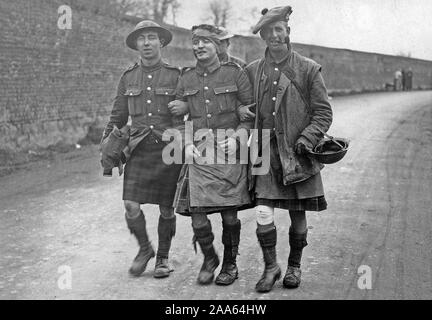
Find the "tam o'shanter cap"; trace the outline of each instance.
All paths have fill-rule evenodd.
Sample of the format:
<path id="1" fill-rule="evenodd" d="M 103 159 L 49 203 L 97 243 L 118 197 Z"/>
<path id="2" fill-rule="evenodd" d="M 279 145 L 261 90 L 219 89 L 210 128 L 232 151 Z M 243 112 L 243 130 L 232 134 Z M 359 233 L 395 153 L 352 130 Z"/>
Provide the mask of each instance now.
<path id="1" fill-rule="evenodd" d="M 148 20 L 143 20 L 137 24 L 131 33 L 127 36 L 126 41 L 126 45 L 132 49 L 137 50 L 136 45 L 136 40 L 141 33 L 146 30 L 149 31 L 154 31 L 158 33 L 160 39 L 163 39 L 163 46 L 167 45 L 171 42 L 172 38 L 172 34 L 169 30 L 162 27 L 154 21 Z"/>
<path id="2" fill-rule="evenodd" d="M 276 21 L 288 21 L 289 17 L 292 12 L 292 10 L 291 6 L 279 6 L 281 7 L 276 7 L 269 10 L 265 8 L 261 11 L 262 15 L 262 16 L 258 22 L 252 30 L 253 34 L 255 34 L 259 31 L 266 25 Z"/>

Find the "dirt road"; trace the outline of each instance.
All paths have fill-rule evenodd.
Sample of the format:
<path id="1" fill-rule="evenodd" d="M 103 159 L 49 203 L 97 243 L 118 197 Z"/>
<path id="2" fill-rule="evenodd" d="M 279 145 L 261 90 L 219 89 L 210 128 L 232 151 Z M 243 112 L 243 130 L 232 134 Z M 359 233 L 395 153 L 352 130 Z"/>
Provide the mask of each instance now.
<path id="1" fill-rule="evenodd" d="M 172 247 L 172 261 L 175 271 L 169 278 L 158 280 L 152 277 L 154 260 L 150 261 L 148 269 L 141 278 L 130 278 L 127 270 L 137 250 L 135 241 L 126 228 L 121 200 L 122 177 L 103 178 L 99 166 L 97 148 L 93 146 L 60 155 L 56 160 L 36 163 L 26 169 L 0 179 L 0 299 L 297 299 L 432 299 L 432 92 L 367 94 L 332 99 L 335 120 L 329 134 L 346 137 L 352 140 L 350 150 L 342 162 L 324 167 L 323 175 L 329 209 L 320 213 L 308 213 L 309 237 L 302 264 L 303 275 L 301 287 L 295 290 L 284 289 L 279 281 L 270 294 L 257 294 L 253 289 L 262 271 L 262 258 L 255 234 L 256 223 L 253 210 L 241 211 L 242 229 L 239 263 L 240 277 L 231 287 L 222 287 L 214 285 L 202 287 L 195 284 L 202 256 L 193 252 L 190 220 L 179 215 L 177 234 Z M 287 268 L 289 216 L 284 211 L 276 211 L 276 221 L 278 228 L 278 259 L 282 268 Z M 154 243 L 157 243 L 156 223 L 158 218 L 156 205 L 145 205 L 149 233 Z M 222 254 L 220 217 L 212 214 L 211 219 L 215 230 L 217 250 Z M 371 289 L 360 289 L 358 285 L 359 277 L 367 276 L 369 270 L 371 275 Z M 59 286 L 70 269 L 72 282 L 70 289 Z M 360 275 L 359 268 L 367 273 Z"/>

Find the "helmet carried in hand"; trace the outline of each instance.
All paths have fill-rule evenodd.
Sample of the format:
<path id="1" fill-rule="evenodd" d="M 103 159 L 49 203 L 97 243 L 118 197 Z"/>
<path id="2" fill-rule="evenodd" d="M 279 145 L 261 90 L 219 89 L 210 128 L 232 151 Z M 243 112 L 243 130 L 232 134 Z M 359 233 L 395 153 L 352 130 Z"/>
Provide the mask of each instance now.
<path id="1" fill-rule="evenodd" d="M 349 140 L 342 138 L 335 138 L 331 139 L 327 138 L 323 138 L 314 148 L 310 154 L 314 156 L 317 161 L 324 164 L 331 164 L 340 161 L 344 157 L 348 150 Z"/>

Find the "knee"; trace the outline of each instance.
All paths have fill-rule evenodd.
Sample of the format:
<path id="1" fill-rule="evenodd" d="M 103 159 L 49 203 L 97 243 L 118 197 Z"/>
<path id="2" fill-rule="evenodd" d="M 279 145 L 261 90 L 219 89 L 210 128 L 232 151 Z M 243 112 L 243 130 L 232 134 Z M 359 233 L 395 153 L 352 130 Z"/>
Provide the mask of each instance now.
<path id="1" fill-rule="evenodd" d="M 235 210 L 228 210 L 230 211 L 225 211 L 221 213 L 223 224 L 228 225 L 232 225 L 236 223 L 238 219 L 237 216 L 237 211 Z"/>
<path id="2" fill-rule="evenodd" d="M 160 206 L 159 207 L 161 216 L 166 219 L 169 219 L 174 217 L 174 209 L 172 207 Z"/>
<path id="3" fill-rule="evenodd" d="M 136 202 L 128 200 L 126 200 L 124 201 L 124 205 L 126 212 L 127 213 L 125 213 L 128 218 L 133 218 L 138 216 L 140 212 L 140 204 Z"/>
<path id="4" fill-rule="evenodd" d="M 267 206 L 262 205 L 258 205 L 256 208 L 256 219 L 258 224 L 262 225 L 266 225 L 270 224 L 274 222 L 274 208 Z"/>
<path id="5" fill-rule="evenodd" d="M 193 214 L 191 215 L 192 221 L 192 227 L 194 228 L 198 228 L 202 227 L 208 223 L 209 221 L 206 214 Z"/>
<path id="6" fill-rule="evenodd" d="M 291 228 L 294 232 L 299 233 L 304 233 L 307 228 L 306 216 L 305 211 L 294 211 L 290 210 L 289 212 L 291 220 Z"/>

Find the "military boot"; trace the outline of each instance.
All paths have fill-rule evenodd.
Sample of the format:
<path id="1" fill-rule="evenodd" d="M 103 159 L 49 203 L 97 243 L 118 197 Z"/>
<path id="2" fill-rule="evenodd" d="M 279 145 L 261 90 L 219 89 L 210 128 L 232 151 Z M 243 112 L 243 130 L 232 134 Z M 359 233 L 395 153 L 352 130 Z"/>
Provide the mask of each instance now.
<path id="1" fill-rule="evenodd" d="M 301 272 L 300 265 L 302 254 L 303 248 L 308 244 L 306 240 L 307 236 L 307 230 L 303 233 L 295 233 L 291 227 L 289 231 L 289 236 L 290 252 L 288 260 L 288 266 L 283 280 L 283 284 L 285 288 L 296 288 L 300 285 L 301 279 Z"/>
<path id="2" fill-rule="evenodd" d="M 139 251 L 132 264 L 129 270 L 129 273 L 134 276 L 138 276 L 142 274 L 145 270 L 148 262 L 151 258 L 155 256 L 155 253 L 147 235 L 145 218 L 141 210 L 140 213 L 136 218 L 130 218 L 126 216 L 126 220 L 128 227 L 130 231 L 136 238 L 140 247 Z"/>
<path id="3" fill-rule="evenodd" d="M 213 245 L 214 235 L 212 232 L 211 224 L 209 220 L 205 225 L 201 226 L 198 228 L 193 228 L 194 234 L 194 244 L 196 247 L 195 243 L 198 242 L 201 248 L 201 250 L 204 256 L 204 260 L 197 279 L 198 283 L 204 285 L 209 284 L 213 281 L 215 269 L 219 266 L 219 259 Z"/>
<path id="4" fill-rule="evenodd" d="M 273 230 L 268 231 L 264 233 L 259 233 L 257 229 L 257 236 L 263 253 L 263 257 L 265 265 L 264 271 L 260 279 L 256 285 L 256 291 L 261 292 L 270 292 L 274 284 L 281 276 L 281 270 L 277 262 L 276 248 L 277 236 L 277 232 L 275 227 Z"/>
<path id="5" fill-rule="evenodd" d="M 237 220 L 235 224 L 230 225 L 226 224 L 223 225 L 222 242 L 224 245 L 224 254 L 222 267 L 220 272 L 215 281 L 216 284 L 221 285 L 229 285 L 233 283 L 238 277 L 238 269 L 236 263 L 236 258 L 238 254 L 239 243 L 240 239 L 241 221 Z"/>
<path id="6" fill-rule="evenodd" d="M 154 278 L 161 278 L 168 277 L 173 270 L 169 265 L 168 262 L 169 251 L 171 246 L 171 239 L 175 236 L 176 228 L 176 215 L 171 218 L 165 218 L 160 215 L 158 225 L 158 249 L 156 259 L 154 274 Z"/>

